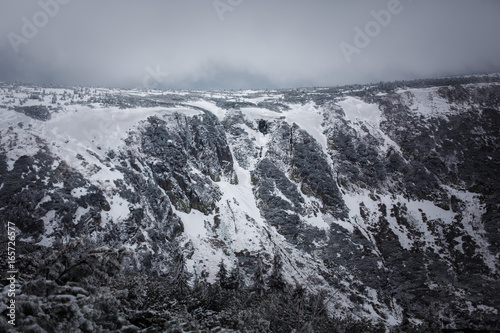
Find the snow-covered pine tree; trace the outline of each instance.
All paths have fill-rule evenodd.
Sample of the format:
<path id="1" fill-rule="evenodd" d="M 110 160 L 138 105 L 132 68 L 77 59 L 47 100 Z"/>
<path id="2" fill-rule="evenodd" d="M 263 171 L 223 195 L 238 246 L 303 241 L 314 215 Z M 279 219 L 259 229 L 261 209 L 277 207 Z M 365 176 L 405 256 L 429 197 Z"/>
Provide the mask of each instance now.
<path id="1" fill-rule="evenodd" d="M 282 270 L 283 264 L 281 256 L 279 249 L 276 249 L 274 253 L 273 265 L 271 274 L 269 278 L 268 284 L 271 289 L 282 291 L 285 289 L 286 285 L 282 274 Z"/>
<path id="2" fill-rule="evenodd" d="M 243 283 L 241 273 L 238 262 L 237 261 L 234 268 L 231 272 L 229 276 L 229 281 L 228 288 L 231 289 L 239 289 L 242 285 Z"/>
<path id="3" fill-rule="evenodd" d="M 262 296 L 267 288 L 266 289 L 265 276 L 265 271 L 262 260 L 261 261 L 260 255 L 257 259 L 257 265 L 256 270 L 254 274 L 254 283 L 253 290 L 258 293 Z"/>
<path id="4" fill-rule="evenodd" d="M 221 260 L 219 264 L 219 270 L 216 276 L 221 287 L 226 289 L 227 287 L 228 289 L 229 282 L 229 278 L 227 270 L 224 263 L 222 259 Z"/>
<path id="5" fill-rule="evenodd" d="M 189 284 L 188 282 L 190 278 L 191 274 L 187 271 L 185 259 L 183 253 L 178 249 L 174 254 L 173 261 L 173 265 L 171 269 L 171 273 L 170 275 L 172 284 L 179 292 L 184 293 L 189 290 Z"/>

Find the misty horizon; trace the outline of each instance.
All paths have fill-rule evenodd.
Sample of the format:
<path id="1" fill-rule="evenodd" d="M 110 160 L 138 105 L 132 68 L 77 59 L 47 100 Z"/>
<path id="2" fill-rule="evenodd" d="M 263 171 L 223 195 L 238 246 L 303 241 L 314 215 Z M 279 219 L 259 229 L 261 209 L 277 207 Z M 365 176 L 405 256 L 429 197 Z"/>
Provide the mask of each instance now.
<path id="1" fill-rule="evenodd" d="M 432 1 L 390 0 L 371 2 L 342 3 L 326 1 L 275 1 L 217 0 L 162 3 L 158 2 L 110 1 L 41 0 L 37 1 L 4 1 L 0 6 L 0 82 L 27 82 L 37 84 L 128 88 L 204 90 L 276 89 L 337 86 L 500 72 L 500 44 L 496 33 L 500 30 L 500 3 L 493 1 L 472 2 L 466 1 Z"/>

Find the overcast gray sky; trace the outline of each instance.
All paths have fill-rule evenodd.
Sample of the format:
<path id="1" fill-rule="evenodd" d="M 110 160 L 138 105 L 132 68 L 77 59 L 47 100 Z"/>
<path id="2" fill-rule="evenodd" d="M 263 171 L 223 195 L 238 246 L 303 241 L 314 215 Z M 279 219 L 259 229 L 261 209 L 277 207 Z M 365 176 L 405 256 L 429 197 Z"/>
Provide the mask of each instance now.
<path id="1" fill-rule="evenodd" d="M 474 73 L 500 71 L 500 1 L 496 0 L 402 0 L 340 1 L 330 0 L 63 0 L 0 0 L 0 81 L 14 81 L 102 86 L 225 89 L 325 86 Z"/>

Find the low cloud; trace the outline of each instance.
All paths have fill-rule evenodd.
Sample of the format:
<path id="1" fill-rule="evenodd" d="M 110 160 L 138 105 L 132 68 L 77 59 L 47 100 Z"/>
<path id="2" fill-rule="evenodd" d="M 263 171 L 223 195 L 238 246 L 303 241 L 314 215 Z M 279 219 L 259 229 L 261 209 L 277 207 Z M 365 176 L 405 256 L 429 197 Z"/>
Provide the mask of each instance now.
<path id="1" fill-rule="evenodd" d="M 141 87 L 150 67 L 167 74 L 159 85 L 164 88 L 223 89 L 266 88 L 333 85 L 480 72 L 500 71 L 500 41 L 497 33 L 500 29 L 500 3 L 496 1 L 475 2 L 459 0 L 430 1 L 392 0 L 382 1 L 336 2 L 325 0 L 265 0 L 217 1 L 229 7 L 216 7 L 213 0 L 168 1 L 66 0 L 15 1 L 10 0 L 0 3 L 0 81 L 12 81 L 129 87 Z M 397 4 L 401 10 L 392 14 L 389 21 L 380 21 L 377 31 L 375 13 L 380 13 Z M 356 35 L 360 30 L 369 37 L 369 44 L 356 47 Z M 348 62 L 341 43 L 355 46 L 359 52 L 352 53 Z M 26 35 L 32 24 L 38 32 Z"/>

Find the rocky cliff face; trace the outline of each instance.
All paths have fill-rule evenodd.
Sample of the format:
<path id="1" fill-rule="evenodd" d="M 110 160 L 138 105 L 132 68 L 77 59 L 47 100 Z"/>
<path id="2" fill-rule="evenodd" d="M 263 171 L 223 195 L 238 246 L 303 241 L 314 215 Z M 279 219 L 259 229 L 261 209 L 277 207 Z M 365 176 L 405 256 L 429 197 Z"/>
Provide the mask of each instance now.
<path id="1" fill-rule="evenodd" d="M 36 331 L 63 331 L 71 328 L 83 331 L 186 331 L 199 329 L 292 331 L 385 331 L 438 331 L 442 328 L 500 329 L 500 229 L 500 176 L 500 88 L 498 76 L 491 76 L 324 89 L 228 92 L 154 92 L 53 88 L 3 84 L 0 88 L 0 186 L 1 220 L 16 225 L 18 329 Z M 15 330 L 2 317 L 0 324 L 4 330 Z M 8 302 L 8 284 L 5 280 L 2 298 Z M 7 239 L 7 227 L 0 231 L 4 243 Z"/>

